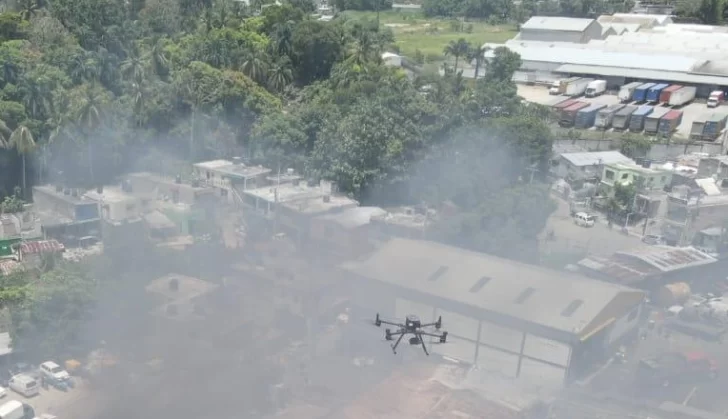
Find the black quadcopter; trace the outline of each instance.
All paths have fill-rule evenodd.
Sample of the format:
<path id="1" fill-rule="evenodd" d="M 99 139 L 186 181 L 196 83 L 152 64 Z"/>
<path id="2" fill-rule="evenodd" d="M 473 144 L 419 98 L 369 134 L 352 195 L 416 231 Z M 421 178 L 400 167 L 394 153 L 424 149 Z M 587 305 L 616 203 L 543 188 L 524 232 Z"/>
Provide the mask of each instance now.
<path id="1" fill-rule="evenodd" d="M 390 342 L 395 336 L 399 336 L 392 348 L 393 352 L 396 354 L 396 349 L 403 337 L 408 334 L 414 335 L 409 340 L 410 345 L 421 345 L 426 355 L 430 356 L 423 339 L 423 336 L 428 336 L 438 338 L 440 343 L 446 343 L 448 332 L 444 331 L 440 334 L 427 332 L 421 329 L 428 327 L 434 326 L 437 331 L 442 327 L 442 320 L 441 315 L 435 323 L 422 324 L 418 316 L 412 315 L 408 315 L 405 320 L 404 324 L 384 321 L 380 319 L 379 315 L 377 312 L 374 324 L 379 328 L 382 324 L 395 326 L 399 329 L 393 333 L 390 329 L 385 329 L 385 339 Z"/>

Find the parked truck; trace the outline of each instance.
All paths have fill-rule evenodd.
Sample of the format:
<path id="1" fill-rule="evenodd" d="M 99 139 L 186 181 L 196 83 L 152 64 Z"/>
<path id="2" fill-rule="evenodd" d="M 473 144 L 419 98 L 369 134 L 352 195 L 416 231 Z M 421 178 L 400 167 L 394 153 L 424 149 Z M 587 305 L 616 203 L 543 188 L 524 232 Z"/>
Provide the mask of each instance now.
<path id="1" fill-rule="evenodd" d="M 646 133 L 657 133 L 659 128 L 659 124 L 661 120 L 665 115 L 671 111 L 671 109 L 663 107 L 654 107 L 651 113 L 647 115 L 644 124 L 644 129 Z"/>
<path id="2" fill-rule="evenodd" d="M 597 112 L 594 125 L 599 129 L 608 129 L 612 124 L 613 119 L 615 114 L 625 106 L 621 104 L 615 104 L 607 107 Z"/>
<path id="3" fill-rule="evenodd" d="M 726 120 L 728 116 L 725 114 L 714 112 L 707 116 L 703 130 L 702 136 L 702 140 L 707 141 L 713 141 L 717 139 L 726 127 Z"/>
<path id="4" fill-rule="evenodd" d="M 616 112 L 613 118 L 612 123 L 612 128 L 619 130 L 623 130 L 628 128 L 630 123 L 630 119 L 632 115 L 637 109 L 639 107 L 632 105 L 627 105 L 620 110 Z"/>
<path id="5" fill-rule="evenodd" d="M 641 132 L 644 128 L 645 121 L 647 116 L 652 113 L 654 107 L 645 105 L 640 107 L 632 113 L 629 124 L 629 130 L 633 132 Z"/>
<path id="6" fill-rule="evenodd" d="M 623 103 L 632 101 L 633 94 L 635 89 L 644 83 L 638 82 L 632 82 L 621 87 L 618 93 L 618 99 Z"/>
<path id="7" fill-rule="evenodd" d="M 661 92 L 670 85 L 662 82 L 661 84 L 657 84 L 652 87 L 648 89 L 646 97 L 647 102 L 654 103 L 658 103 L 660 100 Z"/>
<path id="8" fill-rule="evenodd" d="M 560 113 L 560 111 L 570 106 L 578 101 L 579 100 L 573 99 L 567 99 L 559 102 L 554 105 L 553 104 L 553 109 L 558 112 Z"/>
<path id="9" fill-rule="evenodd" d="M 562 110 L 559 121 L 559 125 L 563 127 L 570 127 L 574 125 L 577 113 L 581 110 L 589 106 L 589 103 L 583 102 L 577 102 Z"/>
<path id="10" fill-rule="evenodd" d="M 585 91 L 585 97 L 594 97 L 598 96 L 602 94 L 606 91 L 607 85 L 606 80 L 595 80 L 590 82 L 587 87 Z"/>
<path id="11" fill-rule="evenodd" d="M 667 136 L 676 131 L 678 127 L 682 122 L 683 112 L 679 110 L 671 110 L 660 119 L 659 124 L 658 132 L 662 135 Z"/>
<path id="12" fill-rule="evenodd" d="M 647 93 L 649 89 L 656 85 L 656 83 L 644 83 L 634 89 L 632 100 L 635 102 L 645 102 L 647 99 Z"/>
<path id="13" fill-rule="evenodd" d="M 711 93 L 707 101 L 707 107 L 710 108 L 714 108 L 720 106 L 725 100 L 725 94 L 722 90 L 718 90 L 711 92 Z"/>
<path id="14" fill-rule="evenodd" d="M 661 91 L 659 102 L 662 103 L 668 104 L 672 93 L 683 88 L 685 86 L 679 85 L 670 85 Z"/>
<path id="15" fill-rule="evenodd" d="M 560 95 L 565 93 L 567 86 L 576 81 L 580 79 L 579 77 L 573 77 L 559 80 L 553 82 L 549 90 L 549 94 L 554 95 Z"/>
<path id="16" fill-rule="evenodd" d="M 571 97 L 577 97 L 583 95 L 587 87 L 595 79 L 586 78 L 582 78 L 567 84 L 564 93 L 564 95 Z"/>
<path id="17" fill-rule="evenodd" d="M 668 104 L 673 107 L 678 106 L 682 106 L 690 102 L 695 99 L 697 88 L 693 86 L 687 86 L 673 92 L 670 96 Z"/>
<path id="18" fill-rule="evenodd" d="M 593 104 L 583 109 L 578 111 L 574 124 L 576 128 L 587 129 L 593 126 L 595 122 L 596 116 L 599 111 L 607 107 L 605 104 Z"/>
<path id="19" fill-rule="evenodd" d="M 693 119 L 692 125 L 691 127 L 689 139 L 694 140 L 701 140 L 703 136 L 704 127 L 708 116 L 704 114 L 697 117 Z"/>

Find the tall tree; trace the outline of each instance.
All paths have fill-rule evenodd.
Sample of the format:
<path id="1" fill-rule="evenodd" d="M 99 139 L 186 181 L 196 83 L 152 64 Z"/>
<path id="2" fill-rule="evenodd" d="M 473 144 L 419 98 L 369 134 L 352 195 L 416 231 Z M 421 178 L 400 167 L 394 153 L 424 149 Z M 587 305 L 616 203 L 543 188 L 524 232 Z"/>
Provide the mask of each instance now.
<path id="1" fill-rule="evenodd" d="M 30 130 L 25 125 L 21 125 L 13 131 L 8 142 L 10 147 L 15 149 L 21 157 L 22 167 L 22 185 L 24 196 L 28 196 L 26 177 L 27 170 L 26 163 L 26 157 L 35 151 L 36 147 L 36 143 Z"/>

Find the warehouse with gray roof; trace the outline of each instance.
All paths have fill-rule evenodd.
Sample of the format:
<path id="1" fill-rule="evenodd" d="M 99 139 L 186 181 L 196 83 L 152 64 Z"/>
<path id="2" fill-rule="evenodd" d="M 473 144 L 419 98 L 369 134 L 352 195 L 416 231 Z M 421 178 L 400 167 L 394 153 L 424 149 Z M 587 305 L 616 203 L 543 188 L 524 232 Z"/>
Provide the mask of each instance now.
<path id="1" fill-rule="evenodd" d="M 486 54 L 486 59 L 493 57 L 495 47 L 504 46 L 519 54 L 522 60 L 522 66 L 515 76 L 516 82 L 547 83 L 569 76 L 597 77 L 606 79 L 612 89 L 632 81 L 679 83 L 698 86 L 698 96 L 707 96 L 711 91 L 728 87 L 728 28 L 708 25 L 674 24 L 669 17 L 642 15 L 616 14 L 587 23 L 588 19 L 533 17 L 523 26 L 537 29 L 527 29 L 505 44 L 486 44 L 491 48 Z M 599 25 L 600 36 L 589 33 L 590 28 Z M 564 35 L 581 29 L 580 35 Z M 559 25 L 569 30 L 558 30 Z M 607 26 L 613 27 L 611 31 L 605 30 Z"/>
<path id="2" fill-rule="evenodd" d="M 392 238 L 368 258 L 342 265 L 356 284 L 357 305 L 366 313 L 380 312 L 384 317 L 401 319 L 410 314 L 417 315 L 426 323 L 442 315 L 444 329 L 450 333 L 449 343 L 444 345 L 430 344 L 430 350 L 437 354 L 469 363 L 504 376 L 538 381 L 548 385 L 561 386 L 567 378 L 579 376 L 586 362 L 586 353 L 611 355 L 611 348 L 635 330 L 645 294 L 641 291 L 614 284 L 589 279 L 576 274 L 556 271 L 429 241 Z"/>

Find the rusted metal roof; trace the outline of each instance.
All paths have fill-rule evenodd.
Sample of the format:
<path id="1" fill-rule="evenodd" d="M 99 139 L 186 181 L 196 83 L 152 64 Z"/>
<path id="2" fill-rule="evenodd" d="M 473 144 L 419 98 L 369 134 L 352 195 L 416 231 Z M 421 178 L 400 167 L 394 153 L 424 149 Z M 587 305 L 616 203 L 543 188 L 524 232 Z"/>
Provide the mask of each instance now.
<path id="1" fill-rule="evenodd" d="M 61 252 L 65 249 L 63 245 L 56 240 L 44 240 L 40 241 L 33 241 L 23 242 L 20 246 L 20 251 L 24 254 L 37 254 L 44 253 Z"/>
<path id="2" fill-rule="evenodd" d="M 631 283 L 636 282 L 665 273 L 693 267 L 700 266 L 717 262 L 715 258 L 692 247 L 679 248 L 667 246 L 651 246 L 651 247 L 628 252 L 618 252 L 607 258 L 596 256 L 591 256 L 578 262 L 579 266 L 599 273 L 621 283 Z"/>

